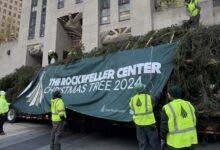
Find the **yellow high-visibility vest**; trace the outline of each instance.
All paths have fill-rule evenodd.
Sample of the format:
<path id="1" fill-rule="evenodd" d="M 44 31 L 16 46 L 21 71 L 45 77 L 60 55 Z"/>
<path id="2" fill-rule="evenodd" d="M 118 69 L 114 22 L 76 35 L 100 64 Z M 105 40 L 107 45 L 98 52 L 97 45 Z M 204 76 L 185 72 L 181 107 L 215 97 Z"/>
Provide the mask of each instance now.
<path id="1" fill-rule="evenodd" d="M 198 3 L 201 1 L 199 0 L 190 0 L 192 1 L 188 4 L 187 5 L 187 9 L 190 13 L 192 16 L 196 16 L 200 14 L 200 10 L 195 6 L 199 4 Z"/>
<path id="2" fill-rule="evenodd" d="M 155 118 L 153 110 L 152 99 L 150 95 L 144 94 L 137 94 L 131 98 L 129 105 L 130 107 L 133 111 L 134 112 L 133 117 L 134 123 L 138 125 L 151 125 L 155 123 Z"/>
<path id="3" fill-rule="evenodd" d="M 52 99 L 51 102 L 51 107 L 52 121 L 54 122 L 58 122 L 62 121 L 60 117 L 63 116 L 66 118 L 66 115 L 64 103 L 62 99 L 58 98 L 54 99 Z"/>
<path id="4" fill-rule="evenodd" d="M 169 132 L 167 136 L 167 144 L 172 147 L 177 148 L 181 148 L 190 147 L 191 145 L 198 144 L 197 134 L 196 127 L 196 121 L 195 110 L 193 106 L 192 106 L 190 102 L 182 100 L 183 99 L 176 99 L 171 102 L 163 107 L 168 117 L 168 124 Z"/>
<path id="5" fill-rule="evenodd" d="M 9 109 L 9 105 L 11 104 L 7 103 L 7 99 L 6 101 L 5 96 L 0 96 L 0 114 L 4 114 L 7 113 Z"/>

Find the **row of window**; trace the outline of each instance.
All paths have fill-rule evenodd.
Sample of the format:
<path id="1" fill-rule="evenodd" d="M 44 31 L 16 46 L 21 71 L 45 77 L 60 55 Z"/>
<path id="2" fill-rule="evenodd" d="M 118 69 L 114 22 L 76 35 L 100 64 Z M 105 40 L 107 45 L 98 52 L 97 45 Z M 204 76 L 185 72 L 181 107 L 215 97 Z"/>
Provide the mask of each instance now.
<path id="1" fill-rule="evenodd" d="M 17 11 L 18 9 L 20 12 L 20 7 L 19 9 L 16 7 L 13 8 L 11 5 L 8 9 Z M 1 6 L 0 8 L 1 10 Z M 6 9 L 5 7 L 4 9 Z"/>
<path id="2" fill-rule="evenodd" d="M 110 23 L 110 0 L 99 0 L 100 6 L 100 24 L 106 24 Z M 119 14 L 119 21 L 122 21 L 130 19 L 130 0 L 118 0 Z M 64 6 L 64 0 L 58 0 L 57 7 L 59 9 L 63 8 Z M 81 3 L 84 1 L 82 0 L 76 0 L 76 4 Z"/>
<path id="3" fill-rule="evenodd" d="M 84 1 L 82 0 L 76 0 L 76 4 L 81 3 Z"/>
<path id="4" fill-rule="evenodd" d="M 31 7 L 30 19 L 29 24 L 29 30 L 28 39 L 34 39 L 35 33 L 36 20 L 37 14 L 37 7 L 36 9 L 38 0 L 32 0 Z"/>
<path id="5" fill-rule="evenodd" d="M 17 15 L 16 13 L 12 13 L 11 11 L 6 12 L 8 11 L 5 9 L 1 10 L 1 9 L 0 7 L 0 12 L 2 12 L 2 14 L 8 14 L 9 16 L 18 17 L 16 18 L 20 19 L 20 14 Z"/>
<path id="6" fill-rule="evenodd" d="M 5 19 L 7 17 L 3 16 L 2 15 L 2 19 Z M 16 24 L 16 20 L 12 20 L 14 24 L 15 22 Z M 17 21 L 17 24 L 20 24 L 20 21 Z M 4 24 L 4 23 L 5 22 L 1 23 Z"/>
<path id="7" fill-rule="evenodd" d="M 110 23 L 110 0 L 101 0 L 99 1 L 100 5 L 100 24 L 106 24 Z M 130 18 L 130 0 L 118 0 L 119 20 L 120 21 L 129 20 Z"/>
<path id="8" fill-rule="evenodd" d="M 16 5 L 19 3 L 21 3 L 21 0 L 16 1 L 18 0 L 10 0 L 10 4 L 11 2 L 13 5 L 13 1 Z"/>
<path id="9" fill-rule="evenodd" d="M 58 3 L 57 8 L 60 9 L 64 7 L 64 0 L 58 0 Z M 75 0 L 75 3 L 78 4 L 83 2 L 83 0 Z"/>
<path id="10" fill-rule="evenodd" d="M 20 11 L 21 10 L 16 7 L 15 6 L 14 9 L 12 8 L 14 7 L 8 9 L 10 10 L 15 10 L 14 11 L 18 12 L 19 9 L 19 13 Z M 3 8 L 0 7 L 0 11 L 2 9 L 3 11 Z M 4 8 L 5 11 L 7 9 L 5 8 Z"/>
<path id="11" fill-rule="evenodd" d="M 5 23 L 2 23 L 1 26 L 4 27 L 5 27 Z M 17 23 L 20 24 L 19 20 Z M 6 25 L 9 27 L 10 27 L 10 25 Z M 14 23 L 16 22 L 14 21 L 13 21 Z M 19 27 L 18 26 L 18 28 L 19 28 Z"/>
<path id="12" fill-rule="evenodd" d="M 41 17 L 40 32 L 40 37 L 44 37 L 45 29 L 46 16 L 46 12 L 47 0 L 43 0 L 42 2 Z"/>
<path id="13" fill-rule="evenodd" d="M 31 7 L 30 19 L 29 26 L 29 30 L 28 39 L 34 39 L 35 35 L 36 22 L 37 14 L 37 8 L 38 0 L 32 0 Z M 40 29 L 40 35 L 38 36 L 43 37 L 44 37 L 45 29 L 46 16 L 47 0 L 42 0 L 41 18 Z"/>
<path id="14" fill-rule="evenodd" d="M 18 1 L 14 1 L 15 3 L 14 4 L 20 6 L 21 8 L 22 4 L 23 3 L 18 3 Z M 5 4 L 3 6 L 7 8 L 8 5 L 9 7 L 12 6 L 7 3 L 3 3 Z M 10 0 L 11 4 L 13 4 L 13 1 L 14 0 Z M 0 5 L 4 4 L 2 3 L 4 2 L 0 1 Z"/>

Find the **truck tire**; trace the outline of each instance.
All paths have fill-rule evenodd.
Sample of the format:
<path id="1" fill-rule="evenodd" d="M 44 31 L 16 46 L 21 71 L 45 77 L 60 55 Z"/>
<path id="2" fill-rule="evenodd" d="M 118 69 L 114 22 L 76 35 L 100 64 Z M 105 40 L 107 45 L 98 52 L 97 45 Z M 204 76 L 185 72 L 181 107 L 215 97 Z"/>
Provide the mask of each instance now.
<path id="1" fill-rule="evenodd" d="M 17 113 L 15 109 L 11 108 L 10 108 L 7 114 L 7 118 L 8 122 L 12 123 L 16 122 L 17 117 Z"/>

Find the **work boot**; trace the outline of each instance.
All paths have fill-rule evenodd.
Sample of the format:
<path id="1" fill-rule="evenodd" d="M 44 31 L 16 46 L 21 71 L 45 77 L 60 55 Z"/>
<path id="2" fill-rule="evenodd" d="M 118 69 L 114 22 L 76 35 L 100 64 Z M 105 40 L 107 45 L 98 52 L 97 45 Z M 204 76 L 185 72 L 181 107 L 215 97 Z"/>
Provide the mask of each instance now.
<path id="1" fill-rule="evenodd" d="M 55 144 L 54 146 L 54 150 L 61 150 L 61 144 Z"/>
<path id="2" fill-rule="evenodd" d="M 50 150 L 54 150 L 54 144 L 50 144 Z"/>
<path id="3" fill-rule="evenodd" d="M 3 130 L 0 134 L 1 135 L 5 135 L 5 132 Z"/>

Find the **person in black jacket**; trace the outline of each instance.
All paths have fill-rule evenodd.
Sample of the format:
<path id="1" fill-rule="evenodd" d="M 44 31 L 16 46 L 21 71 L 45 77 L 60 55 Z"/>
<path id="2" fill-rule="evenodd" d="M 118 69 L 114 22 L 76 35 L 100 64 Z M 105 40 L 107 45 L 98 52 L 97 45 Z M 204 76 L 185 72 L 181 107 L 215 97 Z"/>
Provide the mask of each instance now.
<path id="1" fill-rule="evenodd" d="M 52 64 L 56 62 L 57 62 L 58 58 L 58 56 L 56 52 L 52 50 L 49 50 L 48 55 L 48 64 Z"/>
<path id="2" fill-rule="evenodd" d="M 168 91 L 167 95 L 170 102 L 166 105 L 163 107 L 161 115 L 161 123 L 160 130 L 161 142 L 161 146 L 162 150 L 194 150 L 194 145 L 198 143 L 196 127 L 196 121 L 195 110 L 193 106 L 190 102 L 181 99 L 182 95 L 182 91 L 180 87 L 178 86 L 172 86 Z M 181 126 L 183 123 L 185 127 Z M 172 141 L 172 138 L 176 138 L 174 139 Z M 174 128 L 174 132 L 173 130 L 172 128 Z"/>

